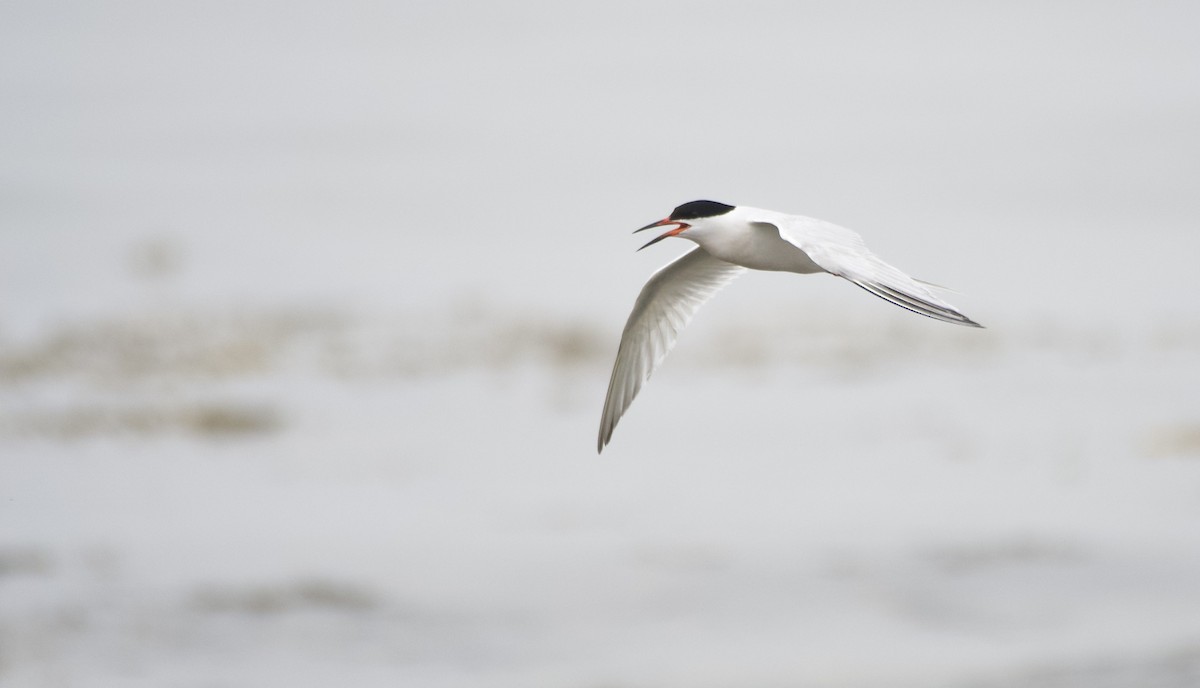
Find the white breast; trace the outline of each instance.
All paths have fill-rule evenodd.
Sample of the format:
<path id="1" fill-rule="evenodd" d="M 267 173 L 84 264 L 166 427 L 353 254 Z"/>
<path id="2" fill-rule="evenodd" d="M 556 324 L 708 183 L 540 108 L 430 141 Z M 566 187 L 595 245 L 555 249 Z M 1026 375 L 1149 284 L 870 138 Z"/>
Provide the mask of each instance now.
<path id="1" fill-rule="evenodd" d="M 706 233 L 693 239 L 712 255 L 722 260 L 756 270 L 795 272 L 805 274 L 824 271 L 805 252 L 793 244 L 782 239 L 777 228 L 771 224 L 738 222 L 728 224 L 719 232 Z"/>

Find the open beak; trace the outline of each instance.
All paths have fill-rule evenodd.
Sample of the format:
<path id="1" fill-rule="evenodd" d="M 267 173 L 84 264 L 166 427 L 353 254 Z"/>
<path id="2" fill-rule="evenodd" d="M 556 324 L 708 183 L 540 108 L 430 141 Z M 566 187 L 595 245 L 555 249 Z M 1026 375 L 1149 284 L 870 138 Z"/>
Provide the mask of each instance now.
<path id="1" fill-rule="evenodd" d="M 691 226 L 689 224 L 667 218 L 647 225 L 637 230 L 634 233 L 657 227 L 672 225 L 678 226 L 658 236 L 638 249 L 639 251 L 664 239 L 670 237 L 675 236 Z"/>

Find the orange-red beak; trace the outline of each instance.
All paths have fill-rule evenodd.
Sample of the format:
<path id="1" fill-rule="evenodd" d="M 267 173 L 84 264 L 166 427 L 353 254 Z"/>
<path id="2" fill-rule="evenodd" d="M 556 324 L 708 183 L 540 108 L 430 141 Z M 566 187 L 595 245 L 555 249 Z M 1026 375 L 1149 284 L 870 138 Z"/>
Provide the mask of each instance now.
<path id="1" fill-rule="evenodd" d="M 671 225 L 676 225 L 678 226 L 658 236 L 638 249 L 639 251 L 664 239 L 670 237 L 675 236 L 691 226 L 687 223 L 667 218 L 647 225 L 635 231 L 635 233 L 656 227 Z"/>

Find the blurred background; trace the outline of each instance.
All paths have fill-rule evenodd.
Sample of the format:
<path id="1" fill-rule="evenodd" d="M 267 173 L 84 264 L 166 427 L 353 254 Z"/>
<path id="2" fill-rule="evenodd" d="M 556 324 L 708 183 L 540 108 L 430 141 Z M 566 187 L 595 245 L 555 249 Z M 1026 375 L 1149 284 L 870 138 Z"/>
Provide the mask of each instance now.
<path id="1" fill-rule="evenodd" d="M 1200 167 L 1200 8 L 1190 2 L 934 3 L 15 2 L 0 7 L 0 684 L 7 686 L 604 686 L 1079 687 L 1200 685 Z M 622 324 L 646 277 L 690 245 L 669 241 L 637 254 L 631 231 L 698 197 L 820 217 L 858 230 L 878 254 L 913 275 L 957 290 L 948 298 L 989 329 L 956 328 L 908 314 L 833 278 L 751 273 L 712 300 L 632 408 L 602 458 L 594 450 L 601 404 Z"/>

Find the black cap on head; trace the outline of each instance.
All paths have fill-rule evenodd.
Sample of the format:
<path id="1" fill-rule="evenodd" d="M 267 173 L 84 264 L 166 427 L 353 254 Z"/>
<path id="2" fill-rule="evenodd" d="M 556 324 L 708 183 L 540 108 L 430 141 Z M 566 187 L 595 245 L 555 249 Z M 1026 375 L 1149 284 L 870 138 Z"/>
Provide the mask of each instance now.
<path id="1" fill-rule="evenodd" d="M 670 220 L 690 220 L 721 215 L 733 210 L 734 206 L 708 200 L 696 200 L 676 207 L 669 217 Z"/>

